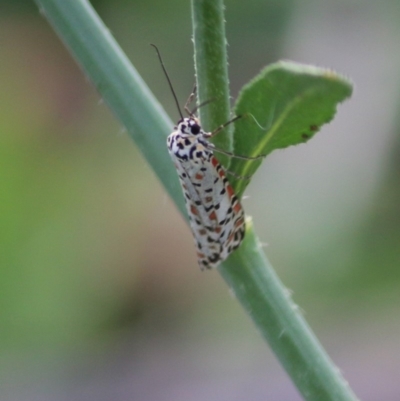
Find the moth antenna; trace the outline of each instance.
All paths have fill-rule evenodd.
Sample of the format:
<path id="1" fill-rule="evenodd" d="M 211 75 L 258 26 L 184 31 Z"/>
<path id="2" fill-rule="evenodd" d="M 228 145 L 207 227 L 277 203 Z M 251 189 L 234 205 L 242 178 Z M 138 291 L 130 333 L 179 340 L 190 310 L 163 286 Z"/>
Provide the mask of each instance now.
<path id="1" fill-rule="evenodd" d="M 171 91 L 175 101 L 179 114 L 182 120 L 183 120 L 183 115 L 181 110 L 179 104 L 176 94 L 174 90 L 170 79 L 164 64 L 160 53 L 156 45 L 152 44 L 150 44 L 151 46 L 155 48 L 162 68 L 167 80 Z"/>

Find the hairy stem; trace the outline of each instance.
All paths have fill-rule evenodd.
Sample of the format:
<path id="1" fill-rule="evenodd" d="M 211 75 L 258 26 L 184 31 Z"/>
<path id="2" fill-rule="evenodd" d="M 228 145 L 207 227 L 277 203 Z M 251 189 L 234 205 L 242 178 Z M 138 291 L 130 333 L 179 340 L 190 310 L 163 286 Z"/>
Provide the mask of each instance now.
<path id="1" fill-rule="evenodd" d="M 194 54 L 199 103 L 210 101 L 207 105 L 199 109 L 200 118 L 204 130 L 211 131 L 230 120 L 229 84 L 228 77 L 225 35 L 225 25 L 223 15 L 223 4 L 222 0 L 192 0 L 192 12 L 194 47 Z M 232 127 L 227 125 L 226 129 L 217 135 L 213 140 L 217 147 L 230 151 L 232 150 Z M 229 166 L 229 158 L 223 155 L 218 155 L 218 159 L 227 167 Z"/>

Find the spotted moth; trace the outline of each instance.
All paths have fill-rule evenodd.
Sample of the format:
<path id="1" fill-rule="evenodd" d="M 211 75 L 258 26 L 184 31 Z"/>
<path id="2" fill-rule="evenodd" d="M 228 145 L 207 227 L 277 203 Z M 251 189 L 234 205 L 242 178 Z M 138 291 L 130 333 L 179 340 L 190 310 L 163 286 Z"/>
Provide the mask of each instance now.
<path id="1" fill-rule="evenodd" d="M 215 267 L 229 256 L 232 251 L 239 247 L 245 233 L 245 221 L 244 212 L 240 203 L 226 177 L 224 169 L 213 154 L 213 144 L 207 140 L 214 134 L 205 132 L 201 127 L 198 119 L 192 115 L 187 118 L 182 118 L 167 139 L 168 150 L 177 170 L 184 195 L 191 228 L 197 249 L 198 263 L 202 269 Z"/>
<path id="2" fill-rule="evenodd" d="M 188 107 L 195 95 L 195 89 L 184 107 L 190 117 L 184 118 L 170 80 L 157 47 L 153 45 L 157 52 L 162 67 L 165 74 L 181 117 L 174 129 L 167 139 L 168 150 L 177 170 L 184 196 L 191 229 L 193 234 L 197 251 L 198 262 L 201 269 L 213 268 L 226 259 L 228 255 L 240 246 L 245 234 L 245 217 L 243 209 L 233 189 L 229 183 L 224 169 L 212 153 L 216 151 L 232 156 L 231 153 L 216 149 L 209 139 L 239 117 L 235 118 L 211 132 L 205 132 L 202 128 L 194 110 L 190 111 Z"/>

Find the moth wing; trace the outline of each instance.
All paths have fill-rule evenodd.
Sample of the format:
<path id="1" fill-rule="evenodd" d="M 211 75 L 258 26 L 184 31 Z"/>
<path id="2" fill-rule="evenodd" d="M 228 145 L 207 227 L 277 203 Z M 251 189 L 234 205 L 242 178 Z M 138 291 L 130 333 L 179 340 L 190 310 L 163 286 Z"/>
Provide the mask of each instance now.
<path id="1" fill-rule="evenodd" d="M 212 154 L 210 158 L 200 159 L 197 163 L 185 162 L 176 163 L 184 194 L 191 227 L 195 240 L 200 268 L 213 268 L 228 257 L 231 252 L 239 246 L 244 234 L 244 214 L 240 204 L 235 195 L 233 190 L 225 176 L 224 170 Z"/>
<path id="2" fill-rule="evenodd" d="M 221 261 L 225 260 L 233 250 L 237 249 L 243 240 L 245 232 L 245 214 L 240 202 L 226 177 L 225 171 L 216 158 L 212 156 L 210 161 L 214 168 L 219 178 L 218 182 L 214 185 L 215 198 L 219 206 L 217 211 L 219 224 L 223 228 L 220 234 L 221 253 L 220 257 Z"/>
<path id="3" fill-rule="evenodd" d="M 208 199 L 213 197 L 213 193 L 208 193 L 204 192 L 204 184 L 210 182 L 211 176 L 208 160 L 203 160 L 197 164 L 181 162 L 177 164 L 177 168 L 184 195 L 188 216 L 189 214 L 190 225 L 194 238 L 197 251 L 198 262 L 201 268 L 213 268 L 221 262 L 220 257 L 222 250 L 219 240 L 217 215 L 214 211 L 214 202 Z"/>

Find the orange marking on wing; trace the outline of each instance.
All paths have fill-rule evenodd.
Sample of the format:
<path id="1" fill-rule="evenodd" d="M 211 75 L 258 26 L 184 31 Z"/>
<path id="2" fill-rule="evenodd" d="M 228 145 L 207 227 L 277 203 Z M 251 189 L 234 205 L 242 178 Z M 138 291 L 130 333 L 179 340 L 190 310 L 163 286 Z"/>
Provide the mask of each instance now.
<path id="1" fill-rule="evenodd" d="M 197 215 L 198 215 L 198 211 L 196 207 L 194 205 L 190 205 L 190 210 L 192 214 Z"/>
<path id="2" fill-rule="evenodd" d="M 243 225 L 244 224 L 244 220 L 243 218 L 239 220 L 238 220 L 235 225 L 235 228 L 237 228 Z"/>
<path id="3" fill-rule="evenodd" d="M 195 176 L 196 179 L 199 180 L 203 179 L 204 175 L 203 175 L 199 173 L 198 172 Z"/>
<path id="4" fill-rule="evenodd" d="M 219 164 L 218 160 L 214 157 L 212 157 L 211 160 L 212 165 L 215 167 L 218 165 L 219 165 Z"/>
<path id="5" fill-rule="evenodd" d="M 211 212 L 209 216 L 210 220 L 217 220 L 217 216 L 214 210 L 213 212 Z"/>
<path id="6" fill-rule="evenodd" d="M 206 197 L 205 200 L 206 203 L 210 202 L 214 199 L 211 197 Z"/>
<path id="7" fill-rule="evenodd" d="M 218 234 L 221 232 L 221 227 L 219 226 L 215 228 L 214 232 Z"/>
<path id="8" fill-rule="evenodd" d="M 233 189 L 230 185 L 227 185 L 226 189 L 227 189 L 228 194 L 230 198 L 235 195 L 235 193 Z"/>
<path id="9" fill-rule="evenodd" d="M 238 202 L 233 208 L 234 212 L 239 213 L 242 208 L 241 207 L 240 203 Z"/>

